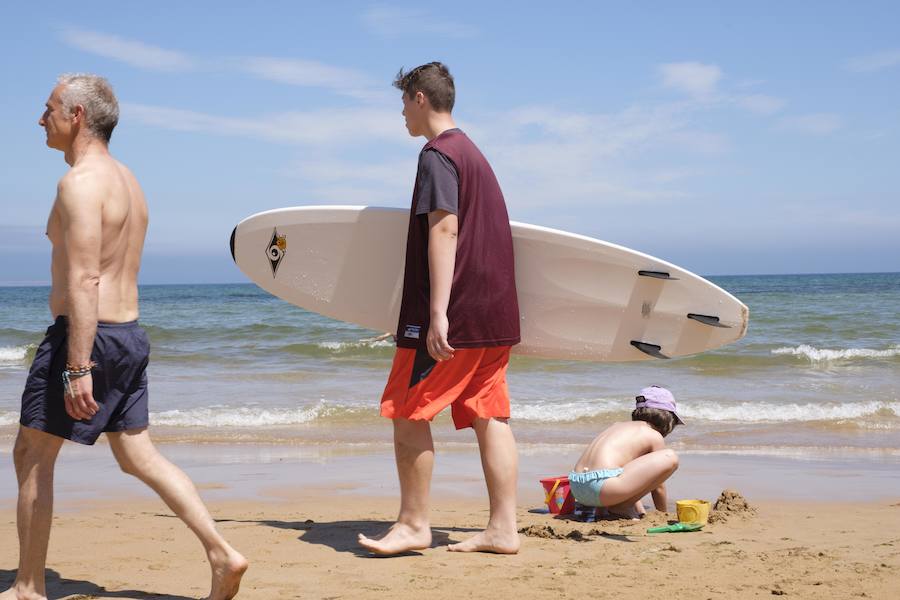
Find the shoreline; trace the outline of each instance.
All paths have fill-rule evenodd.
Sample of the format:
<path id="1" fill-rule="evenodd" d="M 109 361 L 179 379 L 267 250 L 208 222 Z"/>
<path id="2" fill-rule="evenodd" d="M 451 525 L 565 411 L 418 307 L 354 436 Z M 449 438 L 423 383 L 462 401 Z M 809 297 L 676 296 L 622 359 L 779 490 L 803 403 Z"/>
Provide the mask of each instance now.
<path id="1" fill-rule="evenodd" d="M 208 502 L 277 500 L 288 494 L 299 493 L 306 487 L 333 487 L 335 496 L 400 497 L 391 443 L 363 443 L 275 444 L 169 443 L 156 441 L 161 452 L 190 476 Z M 850 502 L 882 501 L 900 497 L 900 458 L 835 455 L 818 457 L 724 452 L 679 451 L 680 468 L 668 482 L 670 500 L 695 497 L 713 501 L 724 488 L 738 489 L 752 502 L 798 501 L 803 502 L 831 501 Z M 93 448 L 66 442 L 56 467 L 56 503 L 59 510 L 108 497 L 152 498 L 152 492 L 133 478 L 120 472 L 103 437 Z M 436 435 L 436 455 L 432 491 L 434 498 L 446 496 L 463 500 L 483 498 L 485 492 L 477 446 L 459 435 L 454 443 Z M 567 474 L 583 448 L 582 444 L 532 446 L 520 445 L 518 504 L 524 510 L 543 507 L 543 492 L 538 479 Z M 17 494 L 10 442 L 0 444 L 0 481 L 8 483 L 0 486 L 0 510 L 12 509 Z"/>

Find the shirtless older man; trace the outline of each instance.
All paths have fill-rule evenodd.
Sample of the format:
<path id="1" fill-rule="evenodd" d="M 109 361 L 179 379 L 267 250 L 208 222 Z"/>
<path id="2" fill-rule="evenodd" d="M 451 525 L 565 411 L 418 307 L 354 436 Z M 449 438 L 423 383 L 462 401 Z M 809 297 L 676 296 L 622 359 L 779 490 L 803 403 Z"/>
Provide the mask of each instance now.
<path id="1" fill-rule="evenodd" d="M 0 600 L 46 600 L 44 573 L 52 515 L 53 469 L 59 451 L 65 439 L 90 445 L 105 431 L 115 457 L 124 472 L 132 474 L 150 486 L 201 540 L 212 568 L 211 600 L 235 597 L 248 562 L 223 539 L 188 476 L 158 453 L 148 434 L 148 398 L 146 372 L 150 349 L 145 331 L 137 324 L 138 312 L 137 278 L 148 219 L 147 207 L 140 187 L 130 170 L 109 155 L 108 142 L 118 119 L 118 104 L 108 81 L 96 75 L 63 75 L 49 97 L 39 123 L 46 130 L 47 146 L 62 151 L 71 168 L 59 181 L 56 199 L 48 220 L 47 233 L 52 245 L 50 308 L 55 320 L 37 351 L 22 398 L 21 425 L 13 452 L 19 487 L 17 520 L 20 549 L 19 567 L 13 587 L 0 594 Z"/>

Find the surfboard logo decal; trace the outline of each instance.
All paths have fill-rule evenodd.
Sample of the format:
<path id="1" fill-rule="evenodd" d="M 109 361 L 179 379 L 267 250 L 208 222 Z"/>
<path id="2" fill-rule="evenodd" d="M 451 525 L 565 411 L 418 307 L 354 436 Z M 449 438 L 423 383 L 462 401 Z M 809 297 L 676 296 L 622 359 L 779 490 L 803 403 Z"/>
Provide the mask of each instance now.
<path id="1" fill-rule="evenodd" d="M 266 249 L 266 255 L 269 261 L 272 270 L 273 278 L 276 276 L 278 268 L 284 257 L 287 248 L 286 235 L 278 235 L 277 226 L 273 231 L 272 237 Z"/>

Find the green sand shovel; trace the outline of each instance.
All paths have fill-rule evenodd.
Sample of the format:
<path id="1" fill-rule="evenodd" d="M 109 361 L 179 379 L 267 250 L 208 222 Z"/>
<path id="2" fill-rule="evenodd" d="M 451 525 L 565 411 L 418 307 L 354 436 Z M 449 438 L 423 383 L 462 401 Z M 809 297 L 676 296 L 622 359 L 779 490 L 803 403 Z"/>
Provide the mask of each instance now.
<path id="1" fill-rule="evenodd" d="M 687 532 L 696 531 L 702 529 L 703 524 L 699 523 L 688 523 L 676 522 L 676 523 L 664 526 L 656 527 L 647 529 L 647 533 L 657 533 L 680 532 Z"/>

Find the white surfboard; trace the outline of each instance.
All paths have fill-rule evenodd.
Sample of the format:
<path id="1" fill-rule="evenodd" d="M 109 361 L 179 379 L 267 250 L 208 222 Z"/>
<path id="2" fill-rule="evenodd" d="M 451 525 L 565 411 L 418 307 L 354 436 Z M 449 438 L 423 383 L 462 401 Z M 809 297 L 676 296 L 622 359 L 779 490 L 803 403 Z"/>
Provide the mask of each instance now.
<path id="1" fill-rule="evenodd" d="M 521 341 L 514 352 L 546 358 L 600 361 L 635 361 L 692 355 L 741 339 L 747 331 L 749 309 L 732 295 L 699 276 L 654 257 L 600 240 L 533 225 L 512 222 L 517 288 L 521 317 Z M 275 296 L 308 310 L 383 333 L 396 331 L 402 290 L 409 211 L 404 209 L 357 206 L 308 206 L 272 210 L 251 216 L 239 223 L 231 236 L 231 253 L 238 267 L 255 283 Z"/>

